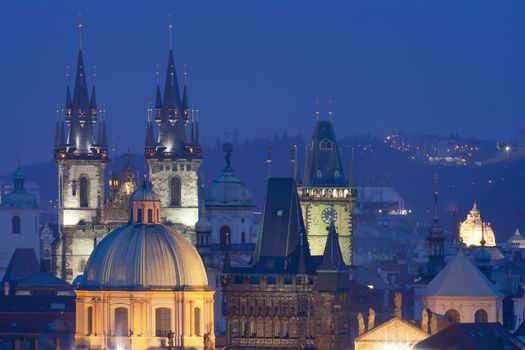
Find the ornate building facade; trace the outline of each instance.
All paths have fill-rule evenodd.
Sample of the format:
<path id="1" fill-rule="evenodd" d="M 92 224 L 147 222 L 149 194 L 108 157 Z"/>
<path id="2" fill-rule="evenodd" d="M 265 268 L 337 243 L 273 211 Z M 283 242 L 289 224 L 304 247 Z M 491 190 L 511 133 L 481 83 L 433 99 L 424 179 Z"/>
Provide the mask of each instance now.
<path id="1" fill-rule="evenodd" d="M 345 263 L 351 266 L 352 260 L 352 213 L 356 200 L 356 193 L 355 188 L 351 187 L 345 177 L 339 150 L 336 139 L 333 125 L 331 120 L 318 120 L 315 125 L 313 135 L 307 148 L 307 156 L 302 184 L 299 185 L 298 190 L 302 210 L 305 221 L 311 253 L 315 255 L 323 254 L 327 236 L 327 227 L 332 219 L 339 234 L 339 240 Z"/>
<path id="2" fill-rule="evenodd" d="M 198 349 L 213 348 L 214 334 L 213 291 L 209 288 L 206 273 L 201 259 L 195 248 L 183 236 L 161 223 L 162 214 L 161 201 L 145 181 L 143 186 L 132 194 L 129 202 L 131 215 L 130 222 L 111 232 L 97 245 L 90 258 L 76 291 L 76 326 L 75 341 L 77 346 L 92 349 L 118 348 L 136 350 L 169 347 Z"/>
<path id="3" fill-rule="evenodd" d="M 330 224 L 324 251 L 322 256 L 310 256 L 308 237 L 305 229 L 295 183 L 292 179 L 282 179 L 276 178 L 269 180 L 261 228 L 252 265 L 248 267 L 235 267 L 231 265 L 230 256 L 226 255 L 221 280 L 223 296 L 223 311 L 227 324 L 227 342 L 230 349 L 269 348 L 283 349 L 290 348 L 346 349 L 351 347 L 349 324 L 348 282 L 349 278 L 348 268 L 344 263 L 334 223 Z"/>

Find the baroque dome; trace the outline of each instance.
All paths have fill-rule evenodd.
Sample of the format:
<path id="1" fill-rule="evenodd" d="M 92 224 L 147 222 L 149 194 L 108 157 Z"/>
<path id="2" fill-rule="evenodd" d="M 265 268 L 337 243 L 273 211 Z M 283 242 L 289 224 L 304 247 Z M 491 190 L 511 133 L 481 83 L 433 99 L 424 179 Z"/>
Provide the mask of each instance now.
<path id="1" fill-rule="evenodd" d="M 207 287 L 208 283 L 203 263 L 197 251 L 184 237 L 164 225 L 128 224 L 115 230 L 106 236 L 97 246 L 93 252 L 85 268 L 84 277 L 81 283 L 81 289 L 146 290 L 180 290 Z"/>
<path id="2" fill-rule="evenodd" d="M 83 276 L 80 281 L 79 289 L 86 290 L 198 290 L 208 289 L 208 282 L 206 272 L 201 258 L 194 246 L 184 237 L 167 226 L 160 224 L 160 218 L 157 210 L 161 204 L 155 201 L 156 195 L 146 183 L 142 187 L 133 193 L 130 203 L 132 210 L 132 218 L 128 224 L 124 225 L 109 233 L 94 249 L 86 265 Z M 150 212 L 154 215 L 143 216 L 142 213 Z"/>
<path id="3" fill-rule="evenodd" d="M 25 178 L 19 166 L 16 172 L 14 178 L 14 189 L 10 192 L 4 195 L 1 200 L 0 208 L 20 208 L 33 209 L 38 208 L 36 197 L 32 194 L 26 191 L 24 187 Z"/>
<path id="4" fill-rule="evenodd" d="M 476 203 L 474 203 L 473 207 L 467 216 L 466 220 L 460 223 L 459 232 L 460 237 L 466 246 L 481 246 L 482 235 L 486 242 L 485 246 L 496 246 L 495 236 L 493 231 L 489 223 L 482 220 L 482 217 Z M 484 225 L 484 229 L 483 236 L 482 233 Z"/>

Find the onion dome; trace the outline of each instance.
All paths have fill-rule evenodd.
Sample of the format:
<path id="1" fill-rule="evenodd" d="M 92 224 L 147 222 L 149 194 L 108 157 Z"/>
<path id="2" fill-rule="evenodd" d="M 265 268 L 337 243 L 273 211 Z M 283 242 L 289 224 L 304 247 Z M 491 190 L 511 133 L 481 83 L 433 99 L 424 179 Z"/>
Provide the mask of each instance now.
<path id="1" fill-rule="evenodd" d="M 14 177 L 14 189 L 9 193 L 3 196 L 0 208 L 31 208 L 35 209 L 38 208 L 36 197 L 32 194 L 26 191 L 24 186 L 25 178 L 19 166 Z"/>
<path id="2" fill-rule="evenodd" d="M 142 187 L 133 193 L 130 200 L 131 212 L 131 218 L 129 223 L 111 232 L 96 246 L 87 263 L 83 277 L 80 282 L 79 289 L 90 290 L 200 290 L 208 288 L 207 276 L 200 256 L 192 244 L 180 234 L 160 223 L 160 204 L 158 198 L 149 185 L 145 182 Z"/>
<path id="3" fill-rule="evenodd" d="M 223 170 L 221 175 L 218 176 L 208 190 L 205 197 L 206 205 L 209 206 L 252 206 L 252 194 L 244 185 L 242 181 L 236 175 L 231 167 L 230 159 L 233 148 L 230 143 L 226 143 L 223 147 L 225 154 L 226 166 Z"/>

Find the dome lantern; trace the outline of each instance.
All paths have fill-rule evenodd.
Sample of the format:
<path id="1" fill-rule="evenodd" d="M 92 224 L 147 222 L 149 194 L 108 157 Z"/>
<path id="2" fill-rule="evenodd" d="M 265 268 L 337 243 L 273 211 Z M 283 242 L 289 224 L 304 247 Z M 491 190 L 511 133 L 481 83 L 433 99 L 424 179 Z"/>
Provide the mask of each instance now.
<path id="1" fill-rule="evenodd" d="M 161 224 L 160 201 L 155 193 L 152 189 L 151 184 L 144 180 L 142 187 L 135 191 L 130 198 L 130 221 L 134 224 Z"/>

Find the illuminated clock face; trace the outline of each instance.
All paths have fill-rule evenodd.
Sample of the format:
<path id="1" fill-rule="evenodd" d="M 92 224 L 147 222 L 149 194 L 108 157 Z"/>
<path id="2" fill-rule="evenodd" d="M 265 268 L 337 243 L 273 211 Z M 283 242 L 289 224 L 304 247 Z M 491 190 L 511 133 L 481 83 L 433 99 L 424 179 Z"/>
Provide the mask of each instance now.
<path id="1" fill-rule="evenodd" d="M 338 217 L 338 215 L 336 211 L 332 208 L 324 208 L 322 212 L 322 219 L 325 223 L 329 224 L 329 223 L 333 222 L 335 223 Z"/>

